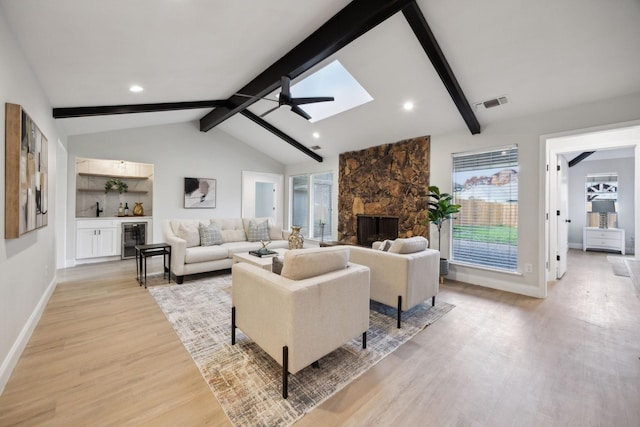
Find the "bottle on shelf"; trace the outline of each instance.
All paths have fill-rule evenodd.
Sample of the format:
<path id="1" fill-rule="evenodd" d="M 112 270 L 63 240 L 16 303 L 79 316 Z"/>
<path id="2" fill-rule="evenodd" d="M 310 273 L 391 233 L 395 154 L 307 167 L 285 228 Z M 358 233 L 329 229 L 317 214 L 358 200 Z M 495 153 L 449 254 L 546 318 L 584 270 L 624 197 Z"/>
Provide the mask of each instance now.
<path id="1" fill-rule="evenodd" d="M 118 209 L 118 215 L 119 217 L 124 215 L 124 211 L 122 202 L 120 202 Z"/>
<path id="2" fill-rule="evenodd" d="M 129 212 L 128 203 L 125 203 L 124 212 L 124 216 L 129 216 Z"/>

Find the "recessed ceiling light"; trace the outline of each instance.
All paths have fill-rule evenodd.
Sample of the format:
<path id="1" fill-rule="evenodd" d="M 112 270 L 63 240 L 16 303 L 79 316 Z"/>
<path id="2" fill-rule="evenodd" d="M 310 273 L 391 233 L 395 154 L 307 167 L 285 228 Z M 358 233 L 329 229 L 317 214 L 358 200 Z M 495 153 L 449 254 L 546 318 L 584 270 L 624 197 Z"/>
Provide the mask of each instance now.
<path id="1" fill-rule="evenodd" d="M 143 91 L 144 90 L 143 87 L 142 87 L 138 85 L 134 85 L 130 86 L 129 90 L 134 93 L 138 93 Z"/>
<path id="2" fill-rule="evenodd" d="M 319 139 L 320 138 L 320 134 L 317 132 L 313 132 L 312 136 L 316 139 Z"/>
<path id="3" fill-rule="evenodd" d="M 414 107 L 414 106 L 413 102 L 409 101 L 408 101 L 403 104 L 403 108 L 408 111 L 411 111 Z"/>

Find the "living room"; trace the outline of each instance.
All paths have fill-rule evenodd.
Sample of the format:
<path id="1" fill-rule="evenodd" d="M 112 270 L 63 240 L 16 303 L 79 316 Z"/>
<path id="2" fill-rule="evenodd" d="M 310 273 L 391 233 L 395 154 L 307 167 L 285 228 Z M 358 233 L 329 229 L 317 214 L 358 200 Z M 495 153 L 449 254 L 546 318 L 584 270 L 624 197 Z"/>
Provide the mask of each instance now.
<path id="1" fill-rule="evenodd" d="M 6 384 L 57 283 L 57 269 L 72 266 L 75 251 L 74 216 L 74 162 L 77 157 L 109 159 L 154 164 L 153 242 L 162 241 L 160 220 L 193 216 L 239 217 L 241 213 L 241 171 L 277 173 L 285 177 L 285 212 L 287 208 L 288 180 L 292 175 L 332 171 L 337 186 L 340 171 L 339 164 L 340 147 L 329 153 L 330 141 L 307 139 L 305 145 L 321 145 L 322 164 L 310 159 L 266 131 L 244 140 L 245 124 L 225 123 L 207 132 L 200 132 L 198 120 L 130 122 L 128 115 L 110 117 L 121 123 L 115 128 L 105 127 L 98 117 L 91 130 L 70 134 L 68 124 L 52 118 L 52 108 L 110 104 L 105 100 L 54 98 L 54 88 L 39 75 L 41 58 L 32 58 L 29 41 L 18 38 L 13 27 L 29 21 L 30 12 L 39 8 L 63 8 L 63 4 L 28 1 L 26 11 L 20 10 L 16 2 L 4 1 L 0 4 L 0 92 L 4 101 L 22 105 L 49 140 L 49 225 L 18 239 L 5 239 L 0 252 L 0 322 L 3 326 L 0 341 L 0 384 Z M 548 276 L 545 219 L 547 194 L 545 176 L 547 138 L 604 131 L 640 125 L 640 65 L 634 50 L 640 41 L 634 24 L 640 14 L 637 2 L 629 0 L 606 11 L 591 3 L 587 9 L 578 1 L 569 2 L 558 19 L 549 24 L 547 39 L 536 47 L 550 52 L 545 63 L 536 63 L 531 49 L 522 49 L 521 55 L 507 59 L 523 68 L 534 67 L 545 76 L 535 80 L 516 67 L 514 80 L 530 79 L 533 92 L 547 84 L 549 88 L 528 96 L 536 102 L 523 106 L 515 87 L 470 87 L 469 102 L 509 94 L 510 104 L 477 113 L 482 125 L 481 134 L 471 134 L 437 77 L 426 86 L 438 88 L 432 102 L 447 112 L 448 127 L 438 128 L 424 112 L 417 121 L 414 116 L 394 116 L 378 129 L 365 120 L 355 121 L 357 109 L 343 114 L 366 131 L 349 150 L 394 143 L 421 135 L 430 137 L 429 183 L 450 191 L 452 154 L 518 144 L 521 188 L 519 206 L 518 275 L 459 265 L 452 269 L 450 280 L 541 298 L 547 295 Z M 300 23 L 296 39 L 281 43 L 268 52 L 248 63 L 241 77 L 222 76 L 226 86 L 210 97 L 225 99 L 309 33 Z M 183 178 L 189 176 L 211 177 L 217 180 L 217 204 L 214 211 L 187 211 L 182 206 Z M 484 49 L 465 48 L 457 56 L 474 58 L 473 67 L 453 68 L 462 84 L 476 74 L 492 73 L 497 57 L 490 61 L 477 58 L 499 48 L 506 35 L 490 32 Z M 429 15 L 443 18 L 466 5 L 457 4 L 441 9 L 422 1 L 418 3 L 438 36 L 447 34 L 445 27 L 430 21 Z M 317 19 L 295 7 L 299 15 L 316 24 L 326 21 L 348 2 L 334 2 L 319 7 Z M 413 47 L 422 59 L 410 73 L 436 75 L 419 47 Z M 44 33 L 58 34 L 56 27 L 72 26 L 73 20 L 52 22 L 40 17 Z M 55 54 L 45 60 L 63 70 L 74 63 L 70 57 L 55 58 Z M 189 93 L 168 102 L 208 99 L 199 95 L 202 84 Z M 458 35 L 440 41 L 446 54 L 454 55 Z M 364 61 L 374 47 L 341 53 L 355 56 L 352 62 Z M 532 32 L 551 11 L 534 9 L 539 20 L 525 21 Z M 113 104 L 144 103 L 128 94 Z M 563 25 L 577 32 L 578 24 L 591 30 L 585 33 L 564 34 Z M 328 128 L 325 132 L 339 141 L 340 129 Z M 336 208 L 332 235 L 337 238 L 339 233 Z M 490 13 L 483 13 L 484 21 L 498 25 Z M 518 35 L 521 43 L 539 34 Z M 297 133 L 302 125 L 294 123 L 288 132 Z M 639 141 L 625 141 L 622 145 L 638 147 Z M 210 86 L 223 86 L 210 76 Z M 497 9 L 512 10 L 504 1 Z M 507 109 L 520 105 L 519 115 Z M 533 265 L 531 272 L 524 272 L 525 263 Z M 463 59 L 448 58 L 453 66 Z M 567 47 L 559 41 L 564 36 L 568 37 Z M 287 107 L 277 113 L 292 114 Z M 467 19 L 457 25 L 463 26 L 474 20 Z M 158 87 L 172 86 L 167 80 Z M 577 151 L 581 146 L 577 143 L 570 151 Z M 382 34 L 370 43 L 375 46 Z M 573 97 L 560 97 L 565 91 Z M 46 9 L 37 16 L 47 16 Z M 285 157 L 296 160 L 282 162 Z"/>

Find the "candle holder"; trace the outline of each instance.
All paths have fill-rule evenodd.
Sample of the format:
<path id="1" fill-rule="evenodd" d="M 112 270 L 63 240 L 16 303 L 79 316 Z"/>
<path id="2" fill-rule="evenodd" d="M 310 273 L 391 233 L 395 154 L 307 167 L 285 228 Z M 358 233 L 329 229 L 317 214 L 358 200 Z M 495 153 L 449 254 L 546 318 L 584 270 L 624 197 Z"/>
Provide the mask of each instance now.
<path id="1" fill-rule="evenodd" d="M 324 222 L 320 221 L 319 225 L 320 225 L 321 236 L 320 243 L 323 243 L 324 236 L 324 232 L 325 224 Z"/>

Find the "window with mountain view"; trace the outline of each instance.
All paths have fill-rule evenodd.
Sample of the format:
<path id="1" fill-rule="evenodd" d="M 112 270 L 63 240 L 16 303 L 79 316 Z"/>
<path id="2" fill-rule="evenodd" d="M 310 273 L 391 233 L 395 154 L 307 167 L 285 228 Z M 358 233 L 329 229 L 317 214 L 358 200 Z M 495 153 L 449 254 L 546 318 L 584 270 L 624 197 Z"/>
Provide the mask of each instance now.
<path id="1" fill-rule="evenodd" d="M 452 261 L 466 264 L 511 271 L 517 271 L 518 246 L 518 152 L 517 145 L 490 151 L 454 154 L 453 159 L 453 188 L 454 202 L 462 206 L 453 221 L 452 242 Z"/>

